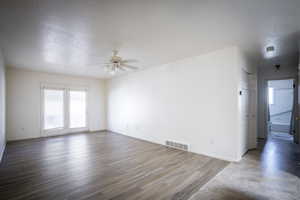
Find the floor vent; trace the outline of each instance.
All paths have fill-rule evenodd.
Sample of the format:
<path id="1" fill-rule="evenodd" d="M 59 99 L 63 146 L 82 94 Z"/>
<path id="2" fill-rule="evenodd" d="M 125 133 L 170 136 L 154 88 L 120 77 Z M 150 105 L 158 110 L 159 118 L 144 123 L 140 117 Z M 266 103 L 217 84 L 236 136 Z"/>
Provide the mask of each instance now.
<path id="1" fill-rule="evenodd" d="M 169 147 L 179 149 L 185 151 L 189 151 L 189 145 L 176 142 L 170 141 L 166 141 L 166 146 Z"/>

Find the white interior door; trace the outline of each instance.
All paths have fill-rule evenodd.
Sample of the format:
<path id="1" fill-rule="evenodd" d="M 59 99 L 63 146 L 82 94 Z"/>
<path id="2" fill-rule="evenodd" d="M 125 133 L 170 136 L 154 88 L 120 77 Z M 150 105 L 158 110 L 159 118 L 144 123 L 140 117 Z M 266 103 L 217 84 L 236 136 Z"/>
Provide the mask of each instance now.
<path id="1" fill-rule="evenodd" d="M 257 123 L 256 119 L 257 105 L 257 80 L 255 76 L 245 73 L 244 72 L 243 77 L 241 84 L 240 107 L 241 130 L 240 134 L 241 142 L 240 150 L 241 155 L 245 154 L 249 149 L 253 149 L 257 147 Z"/>
<path id="2" fill-rule="evenodd" d="M 250 99 L 249 91 L 247 88 L 243 88 L 242 90 L 241 101 L 241 119 L 242 117 L 241 126 L 241 155 L 242 155 L 247 152 L 248 148 L 249 136 L 250 132 L 249 127 L 250 127 L 249 120 L 249 97 Z"/>
<path id="3" fill-rule="evenodd" d="M 248 149 L 255 149 L 257 146 L 257 123 L 256 118 L 257 108 L 257 81 L 255 77 L 248 76 L 249 82 L 249 111 L 248 115 L 249 125 L 248 144 Z"/>
<path id="4" fill-rule="evenodd" d="M 257 146 L 257 127 L 256 114 L 257 110 L 256 108 L 257 104 L 256 95 L 256 89 L 251 87 L 249 90 L 249 103 L 248 122 L 248 149 L 255 149 Z"/>

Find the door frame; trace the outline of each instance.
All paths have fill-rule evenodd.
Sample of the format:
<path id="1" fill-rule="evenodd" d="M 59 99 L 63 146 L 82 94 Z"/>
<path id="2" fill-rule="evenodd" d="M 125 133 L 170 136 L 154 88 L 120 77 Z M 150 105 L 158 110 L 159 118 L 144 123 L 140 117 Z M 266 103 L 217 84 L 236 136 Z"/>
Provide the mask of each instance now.
<path id="1" fill-rule="evenodd" d="M 89 90 L 87 86 L 71 86 L 59 84 L 57 84 L 41 83 L 40 86 L 40 117 L 40 136 L 42 137 L 46 137 L 58 135 L 62 135 L 71 133 L 84 132 L 89 130 L 88 115 L 88 105 L 89 107 L 88 100 L 89 93 L 88 90 Z M 46 130 L 44 128 L 44 89 L 63 90 L 64 92 L 64 127 L 62 128 L 57 128 Z M 70 128 L 69 125 L 69 112 L 70 104 L 69 91 L 85 91 L 86 93 L 86 125 L 85 127 L 75 128 Z"/>
<path id="2" fill-rule="evenodd" d="M 297 110 L 298 102 L 298 98 L 297 85 L 298 85 L 297 81 L 297 77 L 291 76 L 287 76 L 289 77 L 273 78 L 268 78 L 264 79 L 264 121 L 264 132 L 267 133 L 265 136 L 267 140 L 269 136 L 268 123 L 268 114 L 269 110 L 268 101 L 269 98 L 268 93 L 268 81 L 285 80 L 293 80 L 293 84 L 295 85 L 293 93 L 293 107 L 294 115 L 292 115 L 292 119 L 291 119 L 295 124 L 295 132 L 293 136 L 293 141 L 294 143 L 298 143 L 298 124 L 296 119 L 298 115 L 298 108 Z"/>

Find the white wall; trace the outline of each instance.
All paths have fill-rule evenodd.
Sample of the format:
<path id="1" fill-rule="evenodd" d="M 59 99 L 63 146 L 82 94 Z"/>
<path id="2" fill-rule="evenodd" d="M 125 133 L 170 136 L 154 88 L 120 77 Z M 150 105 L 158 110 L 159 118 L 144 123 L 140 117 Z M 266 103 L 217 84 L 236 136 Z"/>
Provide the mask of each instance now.
<path id="1" fill-rule="evenodd" d="M 130 74 L 125 76 L 117 77 L 107 82 L 108 101 L 108 129 L 117 132 L 127 135 L 161 144 L 164 144 L 166 140 L 171 140 L 189 144 L 192 152 L 203 154 L 227 160 L 236 161 L 240 159 L 239 146 L 240 141 L 238 119 L 238 95 L 241 66 L 244 62 L 237 47 L 231 47 L 200 56 L 186 59 L 165 65 Z"/>
<path id="2" fill-rule="evenodd" d="M 5 122 L 5 97 L 6 99 L 5 90 L 5 70 L 4 59 L 2 55 L 1 48 L 0 51 L 0 162 L 5 148 L 6 140 L 6 136 L 5 131 L 6 133 Z"/>
<path id="3" fill-rule="evenodd" d="M 11 68 L 7 68 L 7 140 L 15 140 L 31 138 L 36 138 L 41 136 L 40 126 L 41 118 L 41 93 L 40 88 L 42 83 L 57 84 L 67 86 L 88 86 L 88 124 L 91 131 L 106 129 L 106 111 L 105 84 L 103 80 L 88 78 L 77 77 L 54 74 L 26 71 Z"/>

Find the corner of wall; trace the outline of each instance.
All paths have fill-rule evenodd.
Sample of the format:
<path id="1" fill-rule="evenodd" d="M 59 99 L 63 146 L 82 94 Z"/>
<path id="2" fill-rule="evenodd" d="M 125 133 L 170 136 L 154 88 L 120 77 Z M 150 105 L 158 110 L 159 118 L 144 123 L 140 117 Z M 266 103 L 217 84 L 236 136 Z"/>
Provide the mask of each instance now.
<path id="1" fill-rule="evenodd" d="M 103 80 L 104 94 L 104 100 L 105 116 L 105 129 L 109 129 L 108 124 L 108 86 L 110 79 L 105 79 Z"/>
<path id="2" fill-rule="evenodd" d="M 0 113 L 0 163 L 1 161 L 5 150 L 6 144 L 6 79 L 5 62 L 3 54 L 2 48 L 0 48 L 0 82 L 1 80 L 0 89 L 0 111 L 1 109 L 2 113 Z"/>

